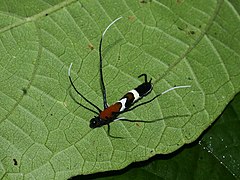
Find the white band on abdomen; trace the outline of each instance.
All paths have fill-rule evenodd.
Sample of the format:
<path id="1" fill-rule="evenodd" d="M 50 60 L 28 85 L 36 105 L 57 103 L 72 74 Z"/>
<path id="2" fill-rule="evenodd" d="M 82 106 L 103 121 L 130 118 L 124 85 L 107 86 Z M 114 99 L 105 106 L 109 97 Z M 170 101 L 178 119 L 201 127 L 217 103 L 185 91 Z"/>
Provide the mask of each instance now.
<path id="1" fill-rule="evenodd" d="M 138 92 L 134 89 L 128 92 L 131 93 L 132 93 L 134 97 L 134 101 L 133 102 L 137 101 L 140 97 Z"/>
<path id="2" fill-rule="evenodd" d="M 119 102 L 122 104 L 120 111 L 121 112 L 125 110 L 126 106 L 125 106 L 127 99 L 128 98 L 124 98 L 118 101 Z"/>

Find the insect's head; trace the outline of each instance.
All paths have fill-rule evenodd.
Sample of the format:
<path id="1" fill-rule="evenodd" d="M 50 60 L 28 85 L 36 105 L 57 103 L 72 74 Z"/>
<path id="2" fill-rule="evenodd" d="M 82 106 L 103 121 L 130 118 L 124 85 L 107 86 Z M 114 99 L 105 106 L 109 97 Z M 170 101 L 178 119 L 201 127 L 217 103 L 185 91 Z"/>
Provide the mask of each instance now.
<path id="1" fill-rule="evenodd" d="M 92 129 L 103 126 L 102 121 L 99 116 L 96 116 L 90 120 L 90 126 L 89 124 L 90 128 L 94 128 Z"/>

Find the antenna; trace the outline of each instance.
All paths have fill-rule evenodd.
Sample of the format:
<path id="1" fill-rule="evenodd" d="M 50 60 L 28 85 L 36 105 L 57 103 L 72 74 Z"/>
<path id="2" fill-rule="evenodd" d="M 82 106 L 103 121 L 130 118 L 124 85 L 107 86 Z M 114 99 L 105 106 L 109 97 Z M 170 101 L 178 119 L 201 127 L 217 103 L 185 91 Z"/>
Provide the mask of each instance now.
<path id="1" fill-rule="evenodd" d="M 103 101 L 104 109 L 106 109 L 108 107 L 106 95 L 106 89 L 104 83 L 103 77 L 102 64 L 102 42 L 105 34 L 110 27 L 117 21 L 123 17 L 121 15 L 120 17 L 116 19 L 107 26 L 107 27 L 102 34 L 102 36 L 100 40 L 99 48 L 100 64 L 100 84 L 102 92 L 103 97 Z"/>
<path id="2" fill-rule="evenodd" d="M 98 110 L 100 113 L 101 111 L 101 109 L 90 101 L 77 90 L 71 78 L 71 73 L 72 63 L 71 63 L 68 70 L 68 75 L 70 82 L 74 89 L 77 93 L 79 95 L 88 103 Z M 86 108 L 86 109 L 90 110 L 87 108 Z"/>

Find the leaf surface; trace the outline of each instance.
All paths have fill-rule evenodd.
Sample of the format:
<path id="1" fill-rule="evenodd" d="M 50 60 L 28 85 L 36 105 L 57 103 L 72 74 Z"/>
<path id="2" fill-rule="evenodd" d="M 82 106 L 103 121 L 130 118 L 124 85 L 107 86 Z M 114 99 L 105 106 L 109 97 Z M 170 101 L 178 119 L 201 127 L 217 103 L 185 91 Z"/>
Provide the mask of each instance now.
<path id="1" fill-rule="evenodd" d="M 157 154 L 168 154 L 197 139 L 204 130 L 212 124 L 229 102 L 239 90 L 240 84 L 240 60 L 239 56 L 240 38 L 239 7 L 236 1 L 202 1 L 198 2 L 182 1 L 100 1 L 32 1 L 28 0 L 23 2 L 7 1 L 0 2 L 0 114 L 0 141 L 1 153 L 0 178 L 8 178 L 65 179 L 71 176 L 79 174 L 86 174 L 123 168 L 133 162 L 145 160 Z M 153 120 L 159 118 L 167 119 L 153 123 L 133 123 L 117 121 L 111 124 L 111 135 L 125 137 L 121 139 L 108 138 L 106 127 L 98 128 L 93 130 L 89 128 L 89 120 L 95 115 L 79 107 L 70 96 L 70 91 L 79 102 L 88 105 L 71 90 L 67 75 L 68 66 L 73 62 L 72 75 L 76 86 L 88 99 L 102 108 L 102 97 L 99 84 L 99 64 L 98 47 L 101 34 L 110 22 L 120 16 L 124 16 L 122 20 L 116 23 L 106 34 L 103 45 L 104 77 L 109 104 L 114 103 L 128 91 L 140 84 L 143 80 L 136 77 L 142 73 L 146 73 L 153 78 L 154 90 L 145 100 L 175 85 L 191 85 L 191 88 L 176 90 L 162 96 L 150 104 L 123 115 L 131 119 Z M 175 116 L 175 118 L 165 118 L 169 116 Z"/>
<path id="2" fill-rule="evenodd" d="M 240 175 L 239 166 L 240 168 L 240 157 L 239 153 L 240 147 L 239 148 L 240 140 L 239 136 L 240 120 L 240 95 L 239 93 L 223 112 L 223 113 L 213 125 L 208 128 L 198 140 L 170 154 L 164 155 L 158 155 L 146 161 L 135 163 L 120 171 L 116 171 L 109 173 L 99 173 L 92 175 L 74 177 L 73 179 L 86 179 L 90 178 L 99 179 L 131 179 L 136 178 L 140 180 L 143 180 L 147 178 L 152 179 L 165 179 L 169 180 L 174 179 L 234 179 L 239 179 Z"/>

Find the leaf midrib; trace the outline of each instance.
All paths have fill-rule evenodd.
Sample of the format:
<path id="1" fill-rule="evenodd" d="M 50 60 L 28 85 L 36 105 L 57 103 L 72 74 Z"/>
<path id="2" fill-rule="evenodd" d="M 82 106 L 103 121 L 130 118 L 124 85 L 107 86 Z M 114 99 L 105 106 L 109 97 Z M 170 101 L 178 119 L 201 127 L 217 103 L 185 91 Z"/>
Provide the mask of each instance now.
<path id="1" fill-rule="evenodd" d="M 213 14 L 206 25 L 205 29 L 203 30 L 199 36 L 192 45 L 190 45 L 188 49 L 171 65 L 169 67 L 165 72 L 154 81 L 154 84 L 158 82 L 166 76 L 171 72 L 173 68 L 177 66 L 180 62 L 182 62 L 185 57 L 187 57 L 187 55 L 191 53 L 191 52 L 199 43 L 203 38 L 204 36 L 209 30 L 212 26 L 215 19 L 216 19 L 217 15 L 218 14 L 220 10 L 222 5 L 223 5 L 224 0 L 219 0 Z"/>

